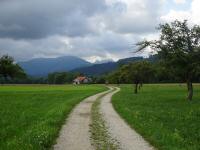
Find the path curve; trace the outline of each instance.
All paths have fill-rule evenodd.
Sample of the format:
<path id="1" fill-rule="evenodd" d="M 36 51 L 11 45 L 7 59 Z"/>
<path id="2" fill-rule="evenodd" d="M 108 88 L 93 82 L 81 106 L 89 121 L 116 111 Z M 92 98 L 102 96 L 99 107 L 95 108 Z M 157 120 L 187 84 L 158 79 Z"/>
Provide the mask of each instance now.
<path id="1" fill-rule="evenodd" d="M 120 146 L 122 150 L 153 150 L 154 148 L 147 142 L 135 131 L 128 126 L 125 122 L 117 113 L 114 109 L 111 102 L 112 95 L 113 95 L 119 91 L 121 89 L 117 88 L 116 89 L 116 90 L 107 94 L 107 95 L 101 98 L 101 101 L 100 110 L 106 123 L 108 127 L 108 131 L 109 131 L 112 137 L 118 141 Z"/>
<path id="2" fill-rule="evenodd" d="M 111 89 L 110 89 L 106 91 L 87 98 L 78 104 L 73 110 L 63 126 L 60 132 L 60 134 L 57 140 L 57 144 L 53 146 L 54 150 L 94 150 L 93 146 L 91 144 L 90 139 L 89 126 L 91 122 L 90 118 L 91 116 L 91 108 L 92 104 L 96 99 L 102 95 L 103 95 L 108 92 L 110 92 Z"/>

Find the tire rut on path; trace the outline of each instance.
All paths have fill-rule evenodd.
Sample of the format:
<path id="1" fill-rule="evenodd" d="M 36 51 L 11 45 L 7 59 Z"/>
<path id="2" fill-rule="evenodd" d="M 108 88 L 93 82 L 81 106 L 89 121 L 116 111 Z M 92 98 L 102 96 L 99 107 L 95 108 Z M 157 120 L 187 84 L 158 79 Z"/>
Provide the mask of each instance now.
<path id="1" fill-rule="evenodd" d="M 73 110 L 66 121 L 66 122 L 62 127 L 60 134 L 57 140 L 57 142 L 53 147 L 54 150 L 94 150 L 94 148 L 91 144 L 90 139 L 89 126 L 91 122 L 90 117 L 91 119 L 91 107 L 94 101 L 100 96 L 110 91 L 111 90 L 107 90 L 107 91 L 89 97 L 84 100 L 77 105 Z"/>
<path id="2" fill-rule="evenodd" d="M 100 110 L 106 123 L 108 127 L 108 131 L 110 132 L 111 136 L 119 142 L 120 148 L 120 149 L 125 150 L 154 150 L 154 148 L 147 142 L 134 130 L 128 126 L 125 122 L 117 113 L 114 109 L 111 102 L 112 95 L 113 95 L 119 91 L 121 89 L 117 88 L 116 89 L 116 90 L 107 94 L 107 95 L 101 98 L 101 101 Z"/>

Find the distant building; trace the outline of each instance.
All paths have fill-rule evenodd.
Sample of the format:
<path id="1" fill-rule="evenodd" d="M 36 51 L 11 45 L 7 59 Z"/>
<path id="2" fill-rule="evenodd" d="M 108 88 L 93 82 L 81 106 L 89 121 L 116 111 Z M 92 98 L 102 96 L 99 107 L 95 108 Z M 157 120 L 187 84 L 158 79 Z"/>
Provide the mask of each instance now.
<path id="1" fill-rule="evenodd" d="M 77 78 L 73 80 L 73 84 L 84 84 L 91 83 L 92 80 L 90 80 L 92 79 L 84 76 L 81 76 L 77 77 Z"/>

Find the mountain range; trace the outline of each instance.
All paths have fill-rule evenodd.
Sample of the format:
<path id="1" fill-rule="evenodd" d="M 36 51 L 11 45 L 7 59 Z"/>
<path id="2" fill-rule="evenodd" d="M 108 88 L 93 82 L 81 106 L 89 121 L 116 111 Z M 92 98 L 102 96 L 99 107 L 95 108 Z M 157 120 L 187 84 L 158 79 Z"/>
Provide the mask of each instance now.
<path id="1" fill-rule="evenodd" d="M 62 56 L 64 57 L 50 58 L 38 58 L 27 61 L 22 62 L 18 62 L 18 63 L 25 71 L 28 75 L 33 76 L 45 76 L 49 74 L 49 73 L 56 72 L 68 71 L 72 70 L 76 68 L 84 67 L 92 65 L 92 64 L 80 58 L 73 56 Z"/>
<path id="2" fill-rule="evenodd" d="M 115 70 L 116 69 L 120 66 L 124 64 L 126 64 L 132 62 L 139 61 L 145 59 L 142 57 L 131 57 L 129 58 L 121 59 L 116 62 L 108 62 L 100 64 L 96 64 L 89 66 L 73 69 L 72 72 L 78 72 L 82 73 L 86 75 L 91 75 L 95 76 L 105 74 Z"/>
<path id="3" fill-rule="evenodd" d="M 95 64 L 86 61 L 78 57 L 72 56 L 62 56 L 64 57 L 50 58 L 38 58 L 27 61 L 22 62 L 18 62 L 18 63 L 25 71 L 28 75 L 37 77 L 46 76 L 50 73 L 55 72 L 62 72 L 67 71 L 74 72 L 78 72 L 82 73 L 86 75 L 91 75 L 95 76 L 104 74 L 112 71 L 116 69 L 120 66 L 128 63 L 138 61 L 146 59 L 142 57 L 133 57 L 117 60 L 119 61 L 115 62 L 112 61 L 99 64 L 93 63 Z"/>

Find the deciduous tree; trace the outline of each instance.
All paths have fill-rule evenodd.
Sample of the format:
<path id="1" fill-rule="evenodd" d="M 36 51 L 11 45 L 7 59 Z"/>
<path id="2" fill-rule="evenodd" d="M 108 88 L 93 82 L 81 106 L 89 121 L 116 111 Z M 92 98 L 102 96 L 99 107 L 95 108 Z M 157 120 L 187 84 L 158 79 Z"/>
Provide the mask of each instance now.
<path id="1" fill-rule="evenodd" d="M 127 80 L 127 82 L 131 82 L 135 84 L 135 89 L 134 91 L 137 95 L 138 91 L 138 87 L 139 88 L 142 86 L 143 82 L 147 81 L 152 77 L 154 72 L 153 69 L 152 64 L 150 62 L 146 61 L 141 61 L 139 62 L 131 63 L 127 65 L 125 65 L 121 68 L 121 72 L 123 75 Z"/>
<path id="2" fill-rule="evenodd" d="M 5 55 L 1 57 L 0 60 L 0 75 L 2 75 L 6 81 L 8 77 L 11 78 L 22 78 L 26 77 L 26 73 L 25 75 L 24 71 L 18 64 L 14 63 L 14 59 L 11 57 L 7 55 Z"/>
<path id="3" fill-rule="evenodd" d="M 173 22 L 169 24 L 170 23 L 163 24 L 158 28 L 161 32 L 160 37 L 158 40 L 150 41 L 143 41 L 137 44 L 139 47 L 138 51 L 140 51 L 149 46 L 156 51 L 157 51 L 160 57 L 165 63 L 166 66 L 177 76 L 185 80 L 187 84 L 188 94 L 187 100 L 192 100 L 193 94 L 193 84 L 192 84 L 194 79 L 197 74 L 200 64 L 200 26 L 196 25 L 192 26 L 194 27 L 189 27 L 187 21 L 185 21 L 181 22 L 177 20 Z"/>

